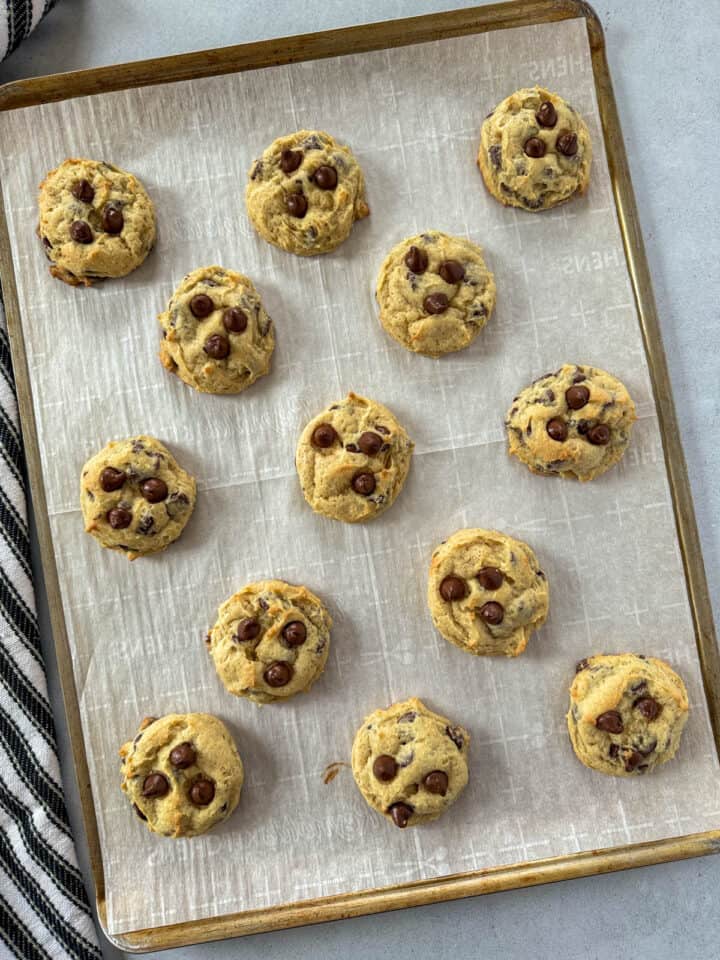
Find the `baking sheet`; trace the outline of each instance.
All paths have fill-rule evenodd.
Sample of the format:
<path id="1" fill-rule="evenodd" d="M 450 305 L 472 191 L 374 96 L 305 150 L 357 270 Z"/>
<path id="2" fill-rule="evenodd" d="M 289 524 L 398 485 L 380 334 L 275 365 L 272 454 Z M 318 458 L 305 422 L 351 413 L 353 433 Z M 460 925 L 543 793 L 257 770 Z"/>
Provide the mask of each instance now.
<path id="1" fill-rule="evenodd" d="M 577 20 L 101 96 L 0 114 L 0 162 L 52 529 L 102 843 L 110 934 L 319 896 L 709 829 L 720 817 L 718 767 L 703 694 L 655 412 L 602 149 L 584 21 Z M 692 709 L 679 758 L 647 779 L 620 781 L 595 775 L 575 761 L 565 733 L 566 692 L 576 660 L 592 652 L 628 649 L 669 658 L 688 683 Z M 531 542 L 551 585 L 551 617 L 519 660 L 472 659 L 436 635 L 424 602 L 431 548 L 466 524 L 496 527 Z M 228 822 L 204 838 L 172 842 L 150 835 L 130 814 L 119 788 L 117 749 L 143 715 L 208 709 L 229 723 L 247 767 L 240 807 Z M 51 279 L 34 231 L 36 183 L 65 156 L 101 156 L 140 175 L 157 204 L 160 230 L 156 251 L 131 277 L 89 290 L 73 290 Z M 306 584 L 326 599 L 335 620 L 328 669 L 309 695 L 265 709 L 225 694 L 201 642 L 220 602 L 246 581 L 271 575 Z M 328 786 L 321 776 L 327 763 L 347 758 L 355 729 L 370 709 L 413 694 L 471 729 L 471 782 L 448 816 L 421 830 L 397 832 L 366 807 L 346 769 Z M 326 128 L 351 145 L 365 169 L 372 214 L 333 255 L 305 261 L 268 247 L 254 235 L 244 211 L 246 168 L 275 136 L 301 126 Z M 505 454 L 502 418 L 516 389 L 566 360 L 593 363 L 619 374 L 636 400 L 640 417 L 628 455 L 618 468 L 588 486 L 535 477 Z M 430 226 L 470 237 L 483 246 L 499 287 L 497 312 L 471 349 L 439 361 L 412 356 L 385 336 L 376 319 L 373 284 L 383 256 L 398 240 Z M 224 264 L 252 275 L 277 326 L 274 372 L 239 398 L 201 397 L 164 372 L 157 360 L 157 315 L 183 273 L 207 262 Z M 292 463 L 296 439 L 307 418 L 350 389 L 375 397 L 395 411 L 417 444 L 408 486 L 392 510 L 366 527 L 348 527 L 313 515 L 302 499 Z M 537 81 L 568 97 L 588 119 L 596 154 L 589 196 L 541 217 L 503 208 L 486 196 L 474 163 L 481 118 L 509 91 Z M 111 437 L 154 432 L 199 480 L 198 507 L 182 539 L 163 555 L 129 564 L 83 535 L 76 484 L 82 462 Z"/>

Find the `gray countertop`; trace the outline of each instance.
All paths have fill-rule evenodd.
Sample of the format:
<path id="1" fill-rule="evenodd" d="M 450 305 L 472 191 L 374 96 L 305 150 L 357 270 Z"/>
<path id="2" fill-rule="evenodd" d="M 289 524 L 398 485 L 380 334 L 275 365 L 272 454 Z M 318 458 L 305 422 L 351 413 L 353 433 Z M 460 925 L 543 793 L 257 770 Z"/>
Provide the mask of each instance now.
<path id="1" fill-rule="evenodd" d="M 720 467 L 716 429 L 720 420 L 720 308 L 718 304 L 720 229 L 718 124 L 720 79 L 720 19 L 715 5 L 685 0 L 603 0 L 595 5 L 605 29 L 609 60 L 647 248 L 716 619 L 720 610 L 720 486 L 712 483 Z M 712 857 L 313 927 L 163 953 L 170 960 L 225 960 L 230 957 L 357 958 L 502 958 L 508 960 L 535 958 L 708 958 L 718 956 L 717 932 L 720 927 L 720 858 Z M 322 2 L 223 0 L 112 0 L 62 0 L 41 27 L 0 69 L 0 83 L 20 78 L 472 5 L 458 0 L 326 0 Z M 38 573 L 38 602 L 69 806 L 82 863 L 92 892 L 62 708 L 43 586 Z M 123 956 L 103 939 L 105 958 Z"/>

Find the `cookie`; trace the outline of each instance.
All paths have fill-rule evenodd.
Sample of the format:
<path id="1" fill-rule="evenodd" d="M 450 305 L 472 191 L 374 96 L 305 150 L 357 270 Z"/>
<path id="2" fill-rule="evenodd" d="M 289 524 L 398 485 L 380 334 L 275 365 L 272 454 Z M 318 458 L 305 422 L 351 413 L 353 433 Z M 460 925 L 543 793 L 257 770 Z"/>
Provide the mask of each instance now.
<path id="1" fill-rule="evenodd" d="M 134 739 L 124 744 L 120 749 L 122 781 L 121 788 L 131 802 L 136 815 L 152 832 L 173 838 L 198 836 L 228 818 L 237 807 L 244 779 L 243 764 L 228 729 L 217 717 L 203 713 L 173 714 L 157 718 L 146 718 Z"/>
<path id="2" fill-rule="evenodd" d="M 538 86 L 519 90 L 504 99 L 483 122 L 477 161 L 487 189 L 501 203 L 532 211 L 547 210 L 586 190 L 589 182 L 592 154 L 590 135 L 583 119 L 562 97 Z"/>
<path id="3" fill-rule="evenodd" d="M 634 404 L 623 384 L 606 371 L 586 365 L 565 364 L 554 373 L 546 374 L 521 391 L 515 398 L 506 419 L 509 453 L 525 463 L 533 473 L 588 481 L 603 474 L 621 459 L 630 441 L 631 429 L 636 417 Z"/>
<path id="4" fill-rule="evenodd" d="M 513 657 L 523 652 L 533 631 L 542 626 L 547 616 L 549 599 L 548 583 L 533 551 L 526 543 L 499 532 L 480 529 L 464 529 L 456 532 L 432 553 L 428 583 L 428 603 L 434 624 L 444 638 L 464 650 L 475 655 L 503 655 Z"/>
<path id="5" fill-rule="evenodd" d="M 99 279 L 125 276 L 142 264 L 155 243 L 156 229 L 154 207 L 143 185 L 134 175 L 108 163 L 86 159 L 68 159 L 48 174 L 40 186 L 38 234 L 42 240 L 47 258 L 51 261 L 50 274 L 68 284 L 89 286 Z"/>
<path id="6" fill-rule="evenodd" d="M 303 586 L 294 586 L 279 580 L 267 580 L 248 584 L 219 607 L 217 621 L 208 635 L 206 642 L 220 679 L 230 694 L 249 698 L 259 704 L 283 701 L 297 693 L 308 690 L 323 671 L 329 654 L 331 618 L 320 599 Z"/>
<path id="7" fill-rule="evenodd" d="M 163 365 L 187 384 L 202 392 L 217 394 L 237 394 L 246 389 L 260 377 L 268 373 L 275 344 L 273 325 L 251 280 L 246 276 L 218 266 L 198 268 L 186 276 L 171 297 L 166 310 L 158 318 L 163 331 L 160 349 L 160 359 Z"/>
<path id="8" fill-rule="evenodd" d="M 338 143 L 326 132 L 301 130 L 275 140 L 252 165 L 246 190 L 246 203 L 250 220 L 261 237 L 269 243 L 293 254 L 308 256 L 329 252 L 347 239 L 355 221 L 368 216 L 363 173 L 350 149 Z"/>
<path id="9" fill-rule="evenodd" d="M 86 530 L 105 547 L 122 552 L 131 560 L 163 550 L 180 536 L 192 513 L 196 498 L 196 484 L 194 478 L 181 468 L 167 448 L 155 438 L 144 434 L 129 439 L 109 442 L 102 450 L 87 461 L 82 470 L 80 486 L 80 502 Z"/>
<path id="10" fill-rule="evenodd" d="M 471 343 L 487 323 L 495 304 L 495 282 L 483 259 L 481 248 L 466 239 L 431 230 L 404 240 L 392 249 L 382 265 L 377 282 L 376 295 L 380 310 L 380 321 L 385 330 L 408 350 L 432 357 L 463 349 Z"/>
<path id="11" fill-rule="evenodd" d="M 390 507 L 400 493 L 408 473 L 414 445 L 403 428 L 388 409 L 375 401 L 351 393 L 345 399 L 332 404 L 310 421 L 301 434 L 296 451 L 296 465 L 304 497 L 315 512 L 350 524 L 374 518 Z"/>
<path id="12" fill-rule="evenodd" d="M 467 783 L 469 734 L 463 727 L 454 725 L 445 717 L 430 711 L 418 698 L 412 698 L 375 711 L 366 717 L 353 742 L 351 764 L 355 780 L 366 802 L 398 827 L 414 826 L 436 820 L 453 804 Z"/>
<path id="13" fill-rule="evenodd" d="M 672 759 L 678 749 L 688 713 L 688 695 L 682 679 L 663 660 L 628 653 L 616 655 L 596 655 L 580 661 L 570 689 L 570 709 L 566 717 L 571 742 L 578 759 L 588 767 L 613 776 L 634 776 L 643 774 Z"/>

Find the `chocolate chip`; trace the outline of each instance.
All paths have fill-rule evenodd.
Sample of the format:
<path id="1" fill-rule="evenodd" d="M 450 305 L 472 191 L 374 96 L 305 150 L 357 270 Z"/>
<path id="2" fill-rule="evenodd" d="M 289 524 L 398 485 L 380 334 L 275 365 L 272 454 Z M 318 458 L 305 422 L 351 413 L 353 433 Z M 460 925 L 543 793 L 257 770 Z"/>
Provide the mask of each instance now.
<path id="1" fill-rule="evenodd" d="M 586 375 L 580 372 L 578 372 L 573 376 L 572 381 L 574 384 L 582 382 L 587 379 Z"/>
<path id="2" fill-rule="evenodd" d="M 354 475 L 352 482 L 352 488 L 359 494 L 363 496 L 368 496 L 373 493 L 376 487 L 376 481 L 374 475 L 368 472 L 362 472 Z"/>
<path id="3" fill-rule="evenodd" d="M 238 623 L 234 637 L 239 642 L 245 642 L 254 640 L 261 633 L 261 627 L 259 622 L 253 618 L 245 618 Z"/>
<path id="4" fill-rule="evenodd" d="M 428 257 L 424 250 L 412 244 L 405 256 L 404 261 L 409 270 L 416 274 L 422 274 L 427 270 L 428 264 Z"/>
<path id="5" fill-rule="evenodd" d="M 444 260 L 438 268 L 438 272 L 442 278 L 449 284 L 458 284 L 465 278 L 465 270 L 463 266 L 458 260 Z"/>
<path id="6" fill-rule="evenodd" d="M 168 488 L 166 483 L 160 478 L 149 478 L 141 484 L 140 489 L 143 496 L 148 502 L 153 503 L 161 502 L 167 498 L 168 494 Z"/>
<path id="7" fill-rule="evenodd" d="M 161 773 L 154 772 L 146 776 L 143 782 L 142 791 L 142 796 L 150 798 L 163 797 L 169 792 L 170 787 L 167 778 Z"/>
<path id="8" fill-rule="evenodd" d="M 311 436 L 311 441 L 313 445 L 321 449 L 326 449 L 333 445 L 338 438 L 338 436 L 334 428 L 329 423 L 321 423 L 316 427 Z"/>
<path id="9" fill-rule="evenodd" d="M 307 211 L 308 205 L 307 200 L 302 193 L 292 193 L 287 195 L 285 200 L 288 212 L 293 216 L 297 218 L 303 218 Z"/>
<path id="10" fill-rule="evenodd" d="M 137 804 L 133 804 L 134 811 L 140 820 L 147 821 L 147 816 L 143 812 L 138 806 Z"/>
<path id="11" fill-rule="evenodd" d="M 154 526 L 155 520 L 152 514 L 144 514 L 140 519 L 137 526 L 137 531 L 144 535 L 148 535 Z"/>
<path id="12" fill-rule="evenodd" d="M 423 304 L 424 309 L 428 314 L 435 315 L 444 313 L 448 309 L 449 301 L 446 295 L 442 293 L 432 293 L 425 297 Z"/>
<path id="13" fill-rule="evenodd" d="M 467 594 L 467 586 L 464 580 L 455 576 L 446 576 L 440 584 L 439 591 L 442 598 L 448 602 L 450 602 L 463 599 Z"/>
<path id="14" fill-rule="evenodd" d="M 608 444 L 610 439 L 610 429 L 604 424 L 597 424 L 589 429 L 587 435 L 589 442 L 594 445 L 599 445 L 603 446 Z"/>
<path id="15" fill-rule="evenodd" d="M 132 520 L 132 513 L 128 510 L 120 507 L 116 507 L 109 510 L 106 516 L 107 521 L 113 529 L 123 529 L 128 527 Z"/>
<path id="16" fill-rule="evenodd" d="M 568 430 L 566 422 L 560 418 L 553 418 L 547 422 L 546 429 L 548 434 L 554 441 L 561 442 L 567 438 Z"/>
<path id="17" fill-rule="evenodd" d="M 585 419 L 580 419 L 577 423 L 577 430 L 580 435 L 586 435 L 591 426 L 591 422 Z"/>
<path id="18" fill-rule="evenodd" d="M 174 768 L 185 769 L 193 765 L 196 761 L 196 751 L 190 742 L 183 742 L 171 750 L 169 757 L 170 761 Z"/>
<path id="19" fill-rule="evenodd" d="M 383 439 L 376 433 L 369 431 L 362 433 L 358 440 L 358 444 L 359 450 L 368 456 L 375 456 L 380 450 L 383 445 Z"/>
<path id="20" fill-rule="evenodd" d="M 627 772 L 632 772 L 641 764 L 643 759 L 642 754 L 634 750 L 625 756 L 624 761 L 624 767 Z"/>
<path id="21" fill-rule="evenodd" d="M 568 405 L 572 410 L 577 410 L 582 408 L 589 402 L 590 392 L 586 386 L 573 385 L 565 391 L 565 398 Z"/>
<path id="22" fill-rule="evenodd" d="M 634 701 L 633 706 L 636 709 L 649 721 L 656 719 L 660 714 L 662 710 L 662 706 L 658 701 L 651 697 L 644 697 Z"/>
<path id="23" fill-rule="evenodd" d="M 228 332 L 237 333 L 242 333 L 247 327 L 247 316 L 242 310 L 236 307 L 232 307 L 225 310 L 223 314 L 223 324 Z"/>
<path id="24" fill-rule="evenodd" d="M 70 235 L 73 240 L 79 243 L 88 244 L 93 241 L 93 234 L 89 225 L 85 221 L 79 220 L 71 222 L 70 229 Z"/>
<path id="25" fill-rule="evenodd" d="M 95 191 L 91 184 L 86 179 L 82 179 L 75 182 L 71 188 L 71 192 L 76 199 L 83 202 L 91 203 L 94 197 Z"/>
<path id="26" fill-rule="evenodd" d="M 553 104 L 549 101 L 543 101 L 540 105 L 536 114 L 536 119 L 539 125 L 543 127 L 550 128 L 554 127 L 557 121 L 557 113 Z"/>
<path id="27" fill-rule="evenodd" d="M 123 214 L 119 206 L 113 203 L 107 203 L 104 207 L 102 213 L 101 220 L 103 228 L 107 233 L 115 235 L 120 233 L 124 226 L 124 219 Z"/>
<path id="28" fill-rule="evenodd" d="M 490 601 L 482 605 L 479 611 L 480 615 L 487 624 L 492 625 L 499 625 L 502 621 L 504 617 L 504 609 L 502 605 L 494 601 Z"/>
<path id="29" fill-rule="evenodd" d="M 126 476 L 124 472 L 112 467 L 107 467 L 102 470 L 99 479 L 101 488 L 106 492 L 111 492 L 119 489 L 125 484 Z"/>
<path id="30" fill-rule="evenodd" d="M 559 153 L 569 157 L 575 155 L 578 149 L 578 139 L 576 134 L 566 131 L 559 135 L 556 142 L 556 148 Z"/>
<path id="31" fill-rule="evenodd" d="M 199 778 L 193 782 L 190 788 L 189 794 L 191 802 L 197 806 L 206 806 L 210 804 L 214 798 L 215 794 L 215 785 L 211 780 L 204 778 Z"/>
<path id="32" fill-rule="evenodd" d="M 312 178 L 315 183 L 320 189 L 327 190 L 332 190 L 336 187 L 338 180 L 337 172 L 332 166 L 326 165 L 320 165 L 315 171 Z"/>
<path id="33" fill-rule="evenodd" d="M 230 345 L 228 339 L 224 336 L 220 334 L 213 334 L 205 343 L 203 348 L 207 355 L 214 359 L 220 360 L 226 358 L 230 352 Z"/>
<path id="34" fill-rule="evenodd" d="M 463 749 L 464 743 L 464 735 L 460 728 L 456 727 L 447 726 L 444 731 L 460 751 Z"/>
<path id="35" fill-rule="evenodd" d="M 300 165 L 303 159 L 303 152 L 298 150 L 284 149 L 281 154 L 280 161 L 280 168 L 284 173 L 289 174 L 295 171 Z"/>
<path id="36" fill-rule="evenodd" d="M 407 825 L 413 812 L 413 808 L 409 805 L 403 802 L 399 802 L 391 805 L 388 809 L 393 821 L 398 828 L 405 828 Z"/>
<path id="37" fill-rule="evenodd" d="M 291 680 L 293 676 L 293 668 L 289 663 L 282 661 L 275 661 L 266 669 L 263 675 L 265 682 L 272 687 L 282 687 L 288 684 Z"/>
<path id="38" fill-rule="evenodd" d="M 540 158 L 544 156 L 546 152 L 546 146 L 543 140 L 537 137 L 531 137 L 525 141 L 523 149 L 526 155 L 532 158 Z"/>
<path id="39" fill-rule="evenodd" d="M 657 746 L 657 740 L 653 739 L 653 740 L 643 747 L 637 746 L 637 750 L 640 752 L 643 757 L 647 757 L 654 752 Z"/>
<path id="40" fill-rule="evenodd" d="M 504 578 L 502 572 L 497 568 L 489 566 L 480 569 L 476 576 L 482 587 L 487 590 L 492 591 L 499 589 L 503 582 Z"/>
<path id="41" fill-rule="evenodd" d="M 360 452 L 358 447 L 357 445 L 352 443 L 349 443 L 345 445 L 345 450 L 352 453 L 356 453 Z"/>
<path id="42" fill-rule="evenodd" d="M 396 777 L 398 766 L 395 760 L 391 755 L 383 754 L 377 757 L 373 764 L 373 773 L 375 778 L 385 783 L 392 781 Z"/>
<path id="43" fill-rule="evenodd" d="M 576 674 L 589 667 L 589 660 L 586 658 L 582 658 L 576 665 L 575 670 Z"/>
<path id="44" fill-rule="evenodd" d="M 647 682 L 643 679 L 632 685 L 630 689 L 632 693 L 637 693 L 647 688 Z"/>
<path id="45" fill-rule="evenodd" d="M 436 770 L 427 774 L 423 779 L 422 784 L 429 793 L 445 796 L 447 792 L 448 784 L 448 776 L 444 771 Z"/>
<path id="46" fill-rule="evenodd" d="M 285 645 L 291 648 L 300 646 L 306 641 L 307 631 L 305 624 L 301 621 L 296 620 L 290 622 L 285 625 L 282 631 L 282 637 Z"/>
<path id="47" fill-rule="evenodd" d="M 615 743 L 611 743 L 608 752 L 609 758 L 613 759 L 617 758 L 619 751 L 619 744 Z"/>
<path id="48" fill-rule="evenodd" d="M 190 311 L 196 318 L 203 319 L 210 315 L 215 308 L 214 304 L 211 298 L 206 294 L 201 293 L 193 296 L 189 303 Z"/>
<path id="49" fill-rule="evenodd" d="M 488 153 L 493 166 L 497 169 L 501 168 L 502 158 L 502 147 L 498 144 L 490 146 Z"/>
<path id="50" fill-rule="evenodd" d="M 619 712 L 614 710 L 609 710 L 599 715 L 596 719 L 595 724 L 598 729 L 607 733 L 618 734 L 622 733 L 624 728 L 622 718 Z"/>

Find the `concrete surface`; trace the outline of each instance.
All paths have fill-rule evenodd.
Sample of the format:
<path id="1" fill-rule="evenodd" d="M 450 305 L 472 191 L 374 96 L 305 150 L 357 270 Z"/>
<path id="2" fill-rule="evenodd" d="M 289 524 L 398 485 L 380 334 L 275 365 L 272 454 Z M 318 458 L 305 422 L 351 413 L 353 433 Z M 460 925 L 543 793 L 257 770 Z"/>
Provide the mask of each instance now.
<path id="1" fill-rule="evenodd" d="M 654 284 L 716 616 L 720 610 L 720 486 L 714 480 L 720 467 L 717 436 L 720 410 L 720 309 L 718 302 L 720 232 L 718 120 L 720 113 L 720 3 L 688 0 L 597 0 L 596 8 L 605 28 L 610 62 Z M 529 960 L 573 958 L 637 958 L 703 960 L 720 955 L 720 858 L 713 857 L 549 886 L 164 953 L 167 960 L 222 960 L 267 957 L 322 960 L 343 955 L 348 960 L 425 958 Z M 295 0 L 154 0 L 62 0 L 42 26 L 0 69 L 0 82 L 37 75 L 471 5 L 460 0 L 328 0 L 300 3 Z M 64 769 L 69 770 L 69 755 L 42 587 L 38 581 L 38 597 Z M 66 775 L 69 806 L 84 867 L 86 863 L 74 781 Z M 122 955 L 103 940 L 107 960 Z"/>

